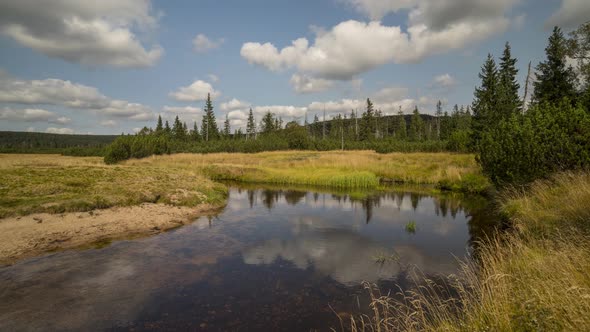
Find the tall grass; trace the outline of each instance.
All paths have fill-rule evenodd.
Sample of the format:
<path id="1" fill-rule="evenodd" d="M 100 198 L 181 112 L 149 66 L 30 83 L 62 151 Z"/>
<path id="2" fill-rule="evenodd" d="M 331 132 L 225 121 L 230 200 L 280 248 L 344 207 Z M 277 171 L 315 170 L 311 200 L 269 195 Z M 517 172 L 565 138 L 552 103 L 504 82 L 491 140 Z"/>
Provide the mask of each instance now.
<path id="1" fill-rule="evenodd" d="M 370 151 L 336 151 L 321 152 L 299 151 L 283 151 L 279 152 L 266 152 L 253 154 L 233 153 L 197 154 L 178 154 L 167 156 L 155 156 L 143 159 L 126 161 L 124 165 L 159 165 L 163 166 L 205 170 L 211 177 L 230 179 L 248 182 L 259 182 L 289 184 L 300 184 L 343 187 L 367 187 L 376 186 L 379 180 L 410 184 L 436 184 L 443 183 L 455 185 L 454 189 L 460 190 L 465 184 L 478 182 L 478 185 L 470 185 L 474 191 L 483 191 L 490 185 L 482 175 L 473 155 L 444 153 L 402 153 L 380 154 Z"/>
<path id="2" fill-rule="evenodd" d="M 418 275 L 416 279 L 416 288 L 411 291 L 401 292 L 395 296 L 381 295 L 373 285 L 366 285 L 372 299 L 371 306 L 372 314 L 350 319 L 350 328 L 354 331 L 590 331 L 590 235 L 585 231 L 590 221 L 588 210 L 590 199 L 590 173 L 562 173 L 549 180 L 536 182 L 527 192 L 513 190 L 504 194 L 503 210 L 508 211 L 515 228 L 514 232 L 486 239 L 478 249 L 478 260 L 462 263 L 462 274 L 441 285 Z"/>

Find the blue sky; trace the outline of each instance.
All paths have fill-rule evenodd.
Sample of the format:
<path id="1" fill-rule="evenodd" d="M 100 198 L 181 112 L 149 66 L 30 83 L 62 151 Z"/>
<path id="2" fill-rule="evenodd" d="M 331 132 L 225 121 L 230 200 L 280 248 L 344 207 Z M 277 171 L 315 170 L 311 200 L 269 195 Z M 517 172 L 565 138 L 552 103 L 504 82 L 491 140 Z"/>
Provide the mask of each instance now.
<path id="1" fill-rule="evenodd" d="M 524 82 L 527 63 L 540 61 L 552 25 L 560 25 L 567 31 L 590 18 L 590 2 L 583 0 L 306 0 L 298 1 L 276 0 L 189 1 L 105 0 L 98 3 L 74 0 L 47 0 L 40 6 L 37 0 L 1 0 L 0 8 L 0 130 L 109 134 L 131 132 L 146 125 L 152 127 L 158 114 L 171 121 L 177 114 L 191 126 L 193 121 L 200 121 L 205 97 L 208 92 L 214 96 L 215 112 L 220 122 L 228 115 L 234 129 L 244 125 L 246 111 L 251 107 L 259 118 L 268 110 L 286 119 L 302 121 L 305 114 L 310 118 L 326 109 L 328 117 L 362 107 L 368 96 L 386 113 L 408 112 L 417 104 L 422 113 L 432 113 L 437 100 L 442 100 L 448 110 L 455 104 L 469 104 L 478 81 L 477 74 L 488 52 L 499 56 L 506 41 L 511 43 L 514 55 L 519 59 L 520 81 Z"/>

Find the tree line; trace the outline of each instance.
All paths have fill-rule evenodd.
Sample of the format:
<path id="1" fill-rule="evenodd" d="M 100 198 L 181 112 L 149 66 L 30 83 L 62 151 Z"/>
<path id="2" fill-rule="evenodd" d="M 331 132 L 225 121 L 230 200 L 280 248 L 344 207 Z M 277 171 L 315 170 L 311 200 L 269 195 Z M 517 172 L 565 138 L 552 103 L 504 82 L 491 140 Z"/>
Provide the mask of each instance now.
<path id="1" fill-rule="evenodd" d="M 417 106 L 409 115 L 400 110 L 394 115 L 386 115 L 368 99 L 361 115 L 356 110 L 338 114 L 327 121 L 325 114 L 321 122 L 317 114 L 310 123 L 306 117 L 302 124 L 295 121 L 284 123 L 281 118 L 270 112 L 265 113 L 260 122 L 256 122 L 253 111 L 249 111 L 245 129 L 230 130 L 230 122 L 226 115 L 222 128 L 218 128 L 210 95 L 207 99 L 200 128 L 195 122 L 190 130 L 177 116 L 171 126 L 159 117 L 155 129 L 144 127 L 137 135 L 122 136 L 110 145 L 105 161 L 111 163 L 130 158 L 139 158 L 155 154 L 186 152 L 206 153 L 213 152 L 254 152 L 293 149 L 326 150 L 372 149 L 378 152 L 430 152 L 443 151 L 474 152 L 484 171 L 496 185 L 528 182 L 561 170 L 587 168 L 590 162 L 590 68 L 588 64 L 590 45 L 590 23 L 586 23 L 566 37 L 558 26 L 554 28 L 545 51 L 546 59 L 537 65 L 533 73 L 526 76 L 523 97 L 519 94 L 521 87 L 518 81 L 517 59 L 512 56 L 511 47 L 507 42 L 498 63 L 490 53 L 482 66 L 479 76 L 481 82 L 475 90 L 473 104 L 466 106 L 455 105 L 451 110 L 444 110 L 441 101 L 437 103 L 434 116 L 421 114 Z M 577 61 L 577 70 L 568 64 L 568 57 Z"/>

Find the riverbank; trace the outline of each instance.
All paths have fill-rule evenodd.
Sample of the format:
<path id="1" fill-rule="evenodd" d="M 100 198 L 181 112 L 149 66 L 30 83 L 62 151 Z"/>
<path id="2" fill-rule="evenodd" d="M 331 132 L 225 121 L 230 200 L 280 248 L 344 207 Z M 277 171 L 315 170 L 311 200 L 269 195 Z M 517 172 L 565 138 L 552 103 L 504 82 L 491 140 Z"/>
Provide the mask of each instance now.
<path id="1" fill-rule="evenodd" d="M 127 161 L 117 165 L 106 165 L 99 157 L 70 157 L 54 155 L 26 155 L 0 154 L 0 264 L 13 262 L 21 258 L 34 256 L 44 252 L 107 242 L 114 239 L 153 234 L 188 222 L 225 205 L 228 187 L 215 181 L 228 180 L 250 183 L 267 183 L 279 185 L 310 185 L 355 192 L 366 189 L 376 189 L 382 182 L 410 185 L 450 186 L 458 191 L 481 192 L 489 186 L 472 155 L 441 153 L 378 154 L 370 151 L 323 152 L 291 151 L 250 154 L 182 154 L 152 157 Z"/>
<path id="2" fill-rule="evenodd" d="M 512 228 L 507 233 L 483 242 L 479 248 L 477 262 L 465 263 L 461 277 L 450 285 L 458 292 L 451 301 L 440 296 L 442 290 L 433 286 L 420 287 L 415 293 L 405 293 L 405 301 L 401 302 L 388 297 L 375 297 L 375 314 L 371 317 L 360 318 L 354 321 L 353 331 L 364 323 L 375 327 L 379 325 L 381 331 L 590 331 L 590 216 L 590 173 L 562 173 L 549 180 L 535 182 L 527 191 L 506 191 L 501 199 L 501 211 L 510 221 Z"/>

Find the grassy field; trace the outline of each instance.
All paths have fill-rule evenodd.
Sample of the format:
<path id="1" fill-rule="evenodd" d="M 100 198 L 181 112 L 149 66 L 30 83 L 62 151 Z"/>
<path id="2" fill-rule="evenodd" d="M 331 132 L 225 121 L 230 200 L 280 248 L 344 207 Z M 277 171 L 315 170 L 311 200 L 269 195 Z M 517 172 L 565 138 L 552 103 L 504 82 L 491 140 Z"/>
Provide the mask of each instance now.
<path id="1" fill-rule="evenodd" d="M 123 165 L 170 167 L 193 170 L 198 169 L 211 178 L 217 180 L 230 180 L 259 183 L 313 185 L 340 188 L 371 188 L 376 186 L 382 181 L 410 184 L 425 184 L 440 185 L 445 189 L 470 192 L 481 192 L 489 187 L 489 182 L 481 173 L 473 155 L 444 153 L 402 153 L 380 154 L 370 151 L 338 151 L 324 152 L 290 151 L 288 152 L 267 152 L 254 154 L 226 153 L 204 154 L 177 154 L 169 156 L 156 156 L 126 161 Z"/>
<path id="2" fill-rule="evenodd" d="M 353 330 L 412 331 L 590 331 L 590 242 L 590 215 L 588 211 L 590 204 L 590 173 L 563 173 L 550 180 L 536 182 L 527 192 L 509 191 L 504 194 L 502 208 L 511 220 L 514 227 L 510 234 L 487 241 L 481 246 L 478 261 L 463 265 L 463 276 L 451 285 L 458 290 L 459 296 L 449 300 L 439 295 L 447 293 L 446 289 L 422 281 L 416 291 L 404 294 L 405 300 L 399 301 L 386 296 L 379 296 L 376 290 L 369 285 L 373 298 L 374 315 L 361 317 L 353 321 Z"/>
<path id="3" fill-rule="evenodd" d="M 137 205 L 144 202 L 155 202 L 183 206 L 192 206 L 202 203 L 208 203 L 214 205 L 222 205 L 225 201 L 227 189 L 222 185 L 212 181 L 198 172 L 184 169 L 179 169 L 172 172 L 166 168 L 146 166 L 106 166 L 100 157 L 68 157 L 53 155 L 0 155 L 0 218 L 16 215 L 24 215 L 39 212 L 59 213 L 78 211 L 87 211 L 98 208 L 107 208 L 113 206 L 126 206 Z"/>
<path id="4" fill-rule="evenodd" d="M 0 154 L 0 218 L 15 215 L 24 215 L 37 212 L 61 213 L 119 206 L 129 206 L 147 202 L 156 202 L 188 206 L 204 203 L 218 205 L 224 201 L 226 188 L 214 181 L 222 180 L 283 185 L 309 185 L 351 190 L 374 189 L 383 181 L 401 183 L 406 185 L 421 184 L 440 185 L 444 188 L 469 192 L 481 192 L 490 185 L 482 175 L 472 155 L 443 153 L 407 153 L 379 154 L 367 151 L 325 152 L 290 151 L 252 154 L 178 154 L 130 160 L 114 166 L 105 165 L 100 157 L 69 157 L 53 155 L 28 155 Z"/>

